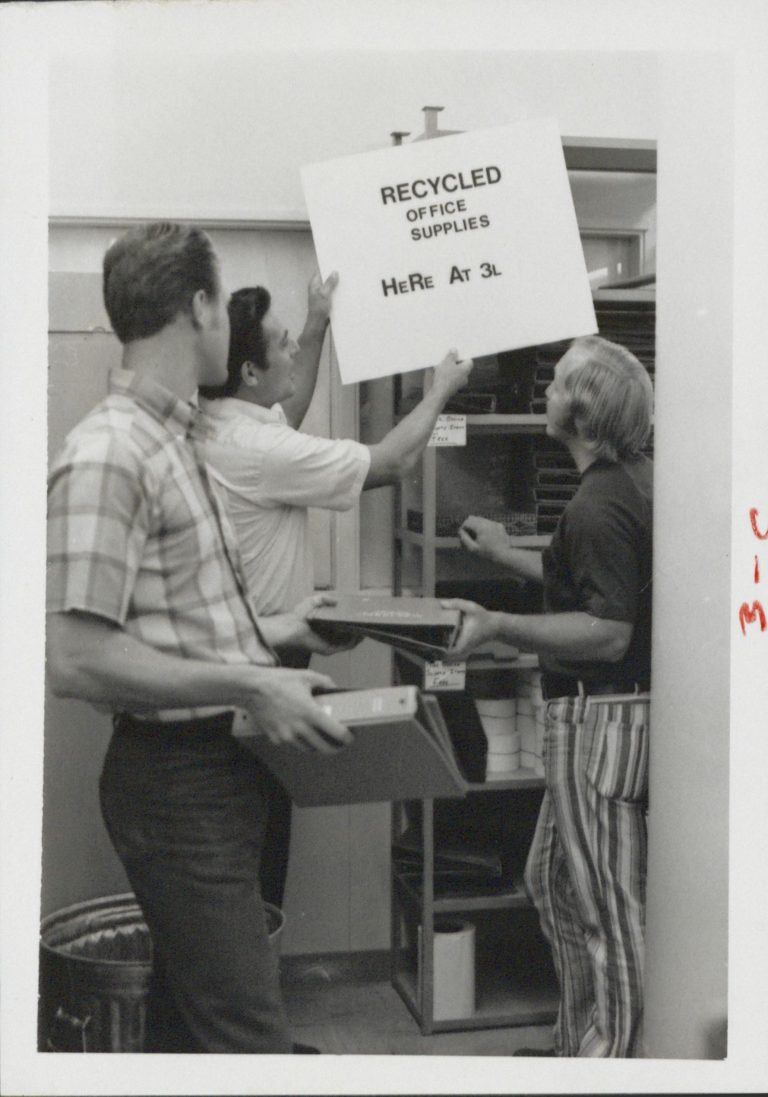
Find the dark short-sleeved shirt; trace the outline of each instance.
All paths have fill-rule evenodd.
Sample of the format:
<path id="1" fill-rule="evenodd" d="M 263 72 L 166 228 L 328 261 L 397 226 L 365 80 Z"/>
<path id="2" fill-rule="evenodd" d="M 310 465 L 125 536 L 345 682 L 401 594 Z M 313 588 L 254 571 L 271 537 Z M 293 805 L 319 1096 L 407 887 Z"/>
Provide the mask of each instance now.
<path id="1" fill-rule="evenodd" d="M 584 471 L 577 493 L 564 510 L 549 547 L 543 553 L 544 611 L 548 613 L 585 612 L 597 618 L 627 622 L 633 625 L 632 639 L 625 655 L 619 663 L 540 658 L 545 689 L 550 697 L 568 688 L 559 678 L 583 680 L 584 684 L 638 682 L 643 689 L 650 686 L 652 546 L 652 506 L 653 462 L 642 457 L 630 462 L 618 463 L 598 460 Z"/>

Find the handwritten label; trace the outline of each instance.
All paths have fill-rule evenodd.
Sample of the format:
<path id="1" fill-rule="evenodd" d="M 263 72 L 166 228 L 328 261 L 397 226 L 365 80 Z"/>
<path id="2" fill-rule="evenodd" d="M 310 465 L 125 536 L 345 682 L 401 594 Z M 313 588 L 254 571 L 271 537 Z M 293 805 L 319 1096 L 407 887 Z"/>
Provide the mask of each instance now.
<path id="1" fill-rule="evenodd" d="M 424 689 L 432 691 L 464 690 L 466 678 L 466 662 L 446 663 L 439 661 L 425 664 L 424 673 Z"/>
<path id="2" fill-rule="evenodd" d="M 765 633 L 767 625 L 766 614 L 762 604 L 759 600 L 753 600 L 751 604 L 747 601 L 742 602 L 738 612 L 739 624 L 743 635 L 747 635 L 747 626 L 757 624 L 761 633 Z M 749 514 L 751 530 L 758 542 L 768 541 L 768 528 L 764 530 L 760 529 L 759 512 L 757 508 L 751 508 Z M 755 553 L 752 578 L 755 585 L 761 584 L 760 557 Z"/>
<path id="3" fill-rule="evenodd" d="M 457 414 L 445 414 L 438 417 L 428 444 L 430 446 L 466 446 L 466 416 Z"/>

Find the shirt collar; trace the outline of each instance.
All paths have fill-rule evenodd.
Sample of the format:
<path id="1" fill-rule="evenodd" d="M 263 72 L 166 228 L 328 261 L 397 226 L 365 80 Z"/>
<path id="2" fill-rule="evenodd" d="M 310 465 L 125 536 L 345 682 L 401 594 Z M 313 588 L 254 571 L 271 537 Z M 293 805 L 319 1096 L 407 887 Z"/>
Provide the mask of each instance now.
<path id="1" fill-rule="evenodd" d="M 602 469 L 609 468 L 617 464 L 604 457 L 597 457 L 580 475 L 581 481 L 587 476 Z"/>
<path id="2" fill-rule="evenodd" d="M 129 396 L 144 410 L 170 429 L 181 427 L 186 433 L 193 427 L 199 414 L 199 409 L 148 377 L 131 370 L 116 368 L 109 373 L 109 391 Z"/>
<path id="3" fill-rule="evenodd" d="M 233 397 L 227 397 L 211 400 L 200 397 L 199 403 L 202 410 L 212 418 L 221 419 L 230 419 L 240 416 L 244 416 L 263 423 L 270 422 L 283 423 L 287 422 L 282 406 L 278 403 L 269 408 L 244 400 Z"/>

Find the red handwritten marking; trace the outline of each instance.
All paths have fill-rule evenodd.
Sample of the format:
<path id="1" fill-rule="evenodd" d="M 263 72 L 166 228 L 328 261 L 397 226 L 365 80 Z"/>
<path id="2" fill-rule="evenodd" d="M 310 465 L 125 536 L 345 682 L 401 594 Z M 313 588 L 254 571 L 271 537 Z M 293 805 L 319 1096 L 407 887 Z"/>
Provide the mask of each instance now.
<path id="1" fill-rule="evenodd" d="M 750 520 L 752 529 L 756 537 L 760 540 L 768 540 L 768 529 L 765 533 L 761 533 L 758 529 L 757 524 L 758 508 L 751 508 L 749 513 L 750 515 Z"/>
<path id="2" fill-rule="evenodd" d="M 760 627 L 760 631 L 765 632 L 767 625 L 766 616 L 760 601 L 754 601 L 751 608 L 746 603 L 742 603 L 739 612 L 739 623 L 743 634 L 746 635 L 746 625 L 753 623 L 759 618 Z"/>
<path id="3" fill-rule="evenodd" d="M 755 560 L 754 569 L 754 581 L 757 585 L 760 581 L 760 576 L 759 561 L 757 555 L 755 555 L 754 560 Z"/>

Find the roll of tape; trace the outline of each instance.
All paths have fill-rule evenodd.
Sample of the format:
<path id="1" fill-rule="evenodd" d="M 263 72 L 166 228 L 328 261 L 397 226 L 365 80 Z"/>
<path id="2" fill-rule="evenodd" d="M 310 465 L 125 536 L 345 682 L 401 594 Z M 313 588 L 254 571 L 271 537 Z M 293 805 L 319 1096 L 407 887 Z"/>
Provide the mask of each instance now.
<path id="1" fill-rule="evenodd" d="M 488 755 L 495 754 L 513 754 L 520 751 L 521 747 L 521 737 L 519 733 L 513 732 L 514 733 L 498 734 L 487 737 L 488 747 Z"/>
<path id="2" fill-rule="evenodd" d="M 473 923 L 453 919 L 436 923 L 433 939 L 433 1012 L 435 1020 L 450 1020 L 471 1017 L 475 1011 L 475 927 Z M 418 926 L 418 951 L 420 964 L 423 956 L 423 938 L 422 927 Z"/>
<path id="3" fill-rule="evenodd" d="M 489 753 L 486 758 L 486 775 L 513 772 L 520 767 L 521 752 L 517 751 L 512 753 L 496 754 Z"/>
<path id="4" fill-rule="evenodd" d="M 487 738 L 514 734 L 517 728 L 515 716 L 510 716 L 498 717 L 481 714 L 480 716 L 481 724 Z"/>
<path id="5" fill-rule="evenodd" d="M 516 707 L 515 697 L 510 698 L 498 699 L 491 699 L 475 698 L 475 705 L 480 716 L 499 717 L 515 717 Z"/>
<path id="6" fill-rule="evenodd" d="M 516 730 L 523 736 L 536 734 L 536 722 L 533 715 L 519 714 L 516 720 Z"/>

